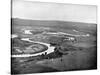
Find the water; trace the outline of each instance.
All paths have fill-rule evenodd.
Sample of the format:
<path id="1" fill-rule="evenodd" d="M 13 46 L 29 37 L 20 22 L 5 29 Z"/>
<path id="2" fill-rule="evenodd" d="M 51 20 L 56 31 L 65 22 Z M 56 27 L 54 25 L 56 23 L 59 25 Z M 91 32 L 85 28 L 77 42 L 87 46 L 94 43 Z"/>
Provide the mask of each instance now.
<path id="1" fill-rule="evenodd" d="M 49 53 L 54 52 L 54 48 L 56 48 L 54 46 L 50 46 L 50 44 L 41 42 L 33 41 L 29 40 L 29 38 L 22 38 L 21 40 L 29 41 L 30 42 L 42 44 L 47 46 L 49 48 L 47 50 L 40 53 L 32 54 L 22 54 L 16 55 L 12 55 L 12 57 L 28 57 L 40 55 L 45 54 L 46 51 L 48 55 Z"/>
<path id="2" fill-rule="evenodd" d="M 40 55 L 45 53 L 46 51 L 48 55 L 49 53 L 54 52 L 54 48 L 56 48 L 54 46 L 50 46 L 50 44 L 42 42 L 34 41 L 29 40 L 29 38 L 22 38 L 21 40 L 29 41 L 30 42 L 42 44 L 47 46 L 49 48 L 47 50 L 40 53 L 32 54 L 24 54 L 16 55 L 12 55 L 12 57 L 27 57 Z M 60 32 L 56 33 L 49 33 L 51 32 L 47 33 L 48 34 L 63 34 L 73 36 L 80 37 L 81 36 L 85 37 L 89 37 L 90 35 L 91 34 L 79 35 L 72 34 Z M 13 33 L 12 38 L 18 37 L 15 33 L 15 36 Z M 75 30 L 74 29 L 74 31 L 75 31 Z M 29 31 L 28 30 L 28 32 L 29 32 Z M 71 38 L 70 37 L 70 39 L 71 39 Z"/>

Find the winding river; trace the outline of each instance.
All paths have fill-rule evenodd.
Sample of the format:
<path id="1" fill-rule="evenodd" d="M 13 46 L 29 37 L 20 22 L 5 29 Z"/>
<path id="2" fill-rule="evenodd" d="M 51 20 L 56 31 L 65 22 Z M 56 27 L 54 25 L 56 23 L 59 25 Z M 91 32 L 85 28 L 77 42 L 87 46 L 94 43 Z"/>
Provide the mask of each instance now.
<path id="1" fill-rule="evenodd" d="M 40 53 L 32 54 L 23 54 L 15 55 L 11 55 L 11 57 L 28 57 L 40 55 L 45 53 L 46 51 L 48 55 L 49 53 L 53 52 L 55 47 L 54 46 L 50 46 L 50 44 L 46 43 L 33 41 L 29 40 L 29 38 L 22 38 L 21 40 L 29 41 L 30 42 L 42 44 L 47 46 L 49 48 L 47 50 Z"/>
<path id="2" fill-rule="evenodd" d="M 47 46 L 49 48 L 47 50 L 39 53 L 33 54 L 23 54 L 15 55 L 11 55 L 11 57 L 27 57 L 40 55 L 45 53 L 46 51 L 48 55 L 49 53 L 53 52 L 55 47 L 54 46 L 50 46 L 50 44 L 42 42 L 32 41 L 28 39 L 30 38 L 22 38 L 21 40 L 29 41 L 30 42 L 42 44 Z M 80 36 L 89 37 L 90 35 L 89 34 L 81 35 L 75 35 L 61 32 L 57 32 L 59 33 L 47 33 L 50 34 L 63 34 L 73 36 Z M 17 35 L 13 35 L 12 38 L 19 37 Z M 75 30 L 74 29 L 74 31 L 75 31 Z"/>

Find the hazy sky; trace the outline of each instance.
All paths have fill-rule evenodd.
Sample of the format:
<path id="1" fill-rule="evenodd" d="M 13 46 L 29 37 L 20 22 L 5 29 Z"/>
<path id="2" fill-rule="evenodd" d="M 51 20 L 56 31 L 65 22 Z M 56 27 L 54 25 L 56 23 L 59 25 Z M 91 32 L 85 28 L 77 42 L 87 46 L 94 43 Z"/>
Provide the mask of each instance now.
<path id="1" fill-rule="evenodd" d="M 92 23 L 96 23 L 96 13 L 97 9 L 96 6 L 83 5 L 79 5 L 65 4 L 57 3 L 59 4 L 55 3 L 43 3 L 31 1 L 25 0 L 12 0 L 12 17 L 17 18 L 29 19 L 38 20 L 59 20 L 70 21 L 81 22 Z"/>

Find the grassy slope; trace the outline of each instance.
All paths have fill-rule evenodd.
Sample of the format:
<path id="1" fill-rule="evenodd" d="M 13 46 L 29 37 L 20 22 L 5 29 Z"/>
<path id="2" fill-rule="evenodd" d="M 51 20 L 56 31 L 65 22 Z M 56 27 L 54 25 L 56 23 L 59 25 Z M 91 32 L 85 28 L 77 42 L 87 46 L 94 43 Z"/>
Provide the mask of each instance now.
<path id="1" fill-rule="evenodd" d="M 76 70 L 80 69 L 78 70 L 84 69 L 82 70 L 87 69 L 91 69 L 95 68 L 96 70 L 96 49 L 92 48 L 89 48 L 84 50 L 79 51 L 81 50 L 77 51 L 73 51 L 71 52 L 70 50 L 68 55 L 63 55 L 62 60 L 61 62 L 61 58 L 54 59 L 53 61 L 49 60 L 41 61 L 43 62 L 38 62 L 37 64 L 44 66 L 52 67 L 52 68 L 63 71 L 63 70 L 67 71 L 68 70 Z"/>
<path id="2" fill-rule="evenodd" d="M 56 28 L 54 29 L 61 31 L 58 29 L 61 29 L 62 30 L 63 28 L 63 31 L 67 29 L 71 29 L 69 30 L 73 29 L 80 30 L 78 31 L 91 32 L 89 33 L 96 31 L 96 24 L 87 23 L 73 22 L 61 21 L 57 21 L 47 20 L 49 21 L 43 20 L 29 20 L 14 18 L 12 18 L 12 27 L 15 26 L 33 26 L 34 29 L 35 25 L 37 27 L 45 27 Z M 27 27 L 30 28 L 32 27 Z M 13 30 L 12 29 L 12 31 L 13 31 Z"/>
<path id="3" fill-rule="evenodd" d="M 69 51 L 69 54 L 67 55 L 65 55 L 62 57 L 63 61 L 62 63 L 60 59 L 62 58 L 59 58 L 53 60 L 55 61 L 49 60 L 43 60 L 42 63 L 40 61 L 36 63 L 33 62 L 29 62 L 23 66 L 22 67 L 18 66 L 17 69 L 19 69 L 18 71 L 25 73 L 27 73 L 31 71 L 32 72 L 42 72 L 42 71 L 44 72 L 45 71 L 46 73 L 46 68 L 42 68 L 45 67 L 49 67 L 59 70 L 65 70 L 80 69 L 89 69 L 96 68 L 96 49 L 95 45 L 94 47 L 89 46 L 91 47 L 84 49 L 83 47 L 83 50 L 75 51 Z M 67 32 L 68 28 L 70 30 L 74 29 L 84 32 L 89 33 L 94 35 L 90 37 L 92 38 L 85 38 L 80 41 L 81 44 L 82 42 L 82 45 L 84 41 L 84 45 L 86 43 L 90 41 L 90 44 L 92 40 L 94 41 L 92 37 L 95 37 L 96 39 L 96 24 L 80 23 L 76 22 L 72 22 L 56 21 L 44 21 L 30 20 L 14 19 L 13 20 L 13 27 L 16 28 L 12 31 L 18 32 L 20 28 L 21 28 L 25 27 L 31 29 L 29 28 L 40 27 L 48 27 L 56 31 L 60 31 Z M 37 68 L 37 69 L 34 68 L 38 67 Z M 20 65 L 22 64 L 17 64 Z M 41 70 L 44 69 L 45 69 L 45 70 Z M 25 66 L 25 70 L 24 68 Z"/>

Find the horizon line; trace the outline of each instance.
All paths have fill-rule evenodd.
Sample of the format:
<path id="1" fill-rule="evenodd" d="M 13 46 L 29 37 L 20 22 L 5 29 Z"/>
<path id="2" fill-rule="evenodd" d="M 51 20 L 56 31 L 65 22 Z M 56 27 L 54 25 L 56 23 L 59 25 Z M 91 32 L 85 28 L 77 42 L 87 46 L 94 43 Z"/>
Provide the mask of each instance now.
<path id="1" fill-rule="evenodd" d="M 97 23 L 85 22 L 76 21 L 72 21 L 68 20 L 69 21 L 63 20 L 52 20 L 54 19 L 50 20 L 48 19 L 44 19 L 40 20 L 42 19 L 36 19 L 26 18 L 22 18 L 14 17 L 10 17 L 16 19 L 17 19 L 30 20 L 35 20 L 40 21 L 38 20 L 45 21 L 60 21 L 69 22 L 73 22 L 84 23 L 93 24 L 97 24 Z"/>

